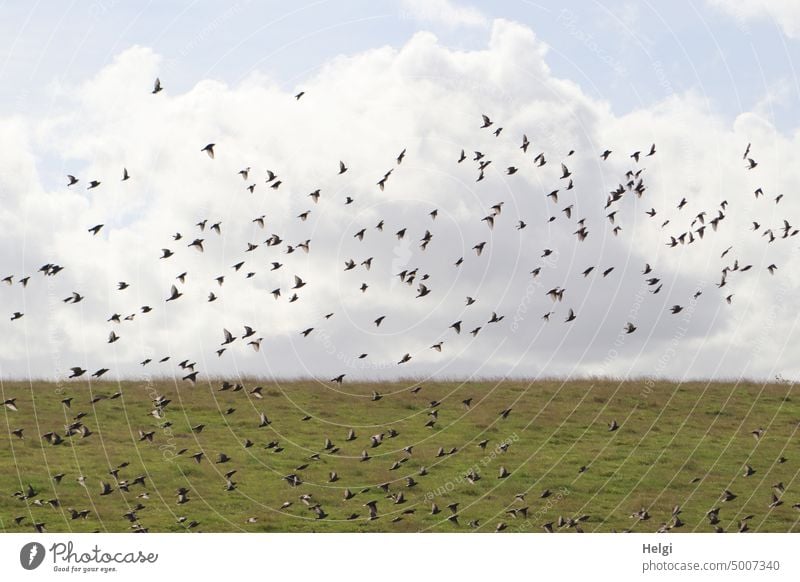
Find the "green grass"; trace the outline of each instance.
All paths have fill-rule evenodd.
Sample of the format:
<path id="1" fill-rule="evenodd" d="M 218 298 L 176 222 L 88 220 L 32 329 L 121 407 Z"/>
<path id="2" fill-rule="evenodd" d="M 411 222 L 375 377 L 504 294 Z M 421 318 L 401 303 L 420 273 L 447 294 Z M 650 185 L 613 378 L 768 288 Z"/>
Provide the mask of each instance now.
<path id="1" fill-rule="evenodd" d="M 799 398 L 790 384 L 657 383 L 648 390 L 645 381 L 581 381 L 425 382 L 419 394 L 409 392 L 410 383 L 376 385 L 346 382 L 340 387 L 308 381 L 273 383 L 247 380 L 243 391 L 218 391 L 221 382 L 191 384 L 167 382 L 94 383 L 90 393 L 96 396 L 122 392 L 122 397 L 92 403 L 88 384 L 3 383 L 2 400 L 16 397 L 18 412 L 3 408 L 0 435 L 0 532 L 32 531 L 34 522 L 44 522 L 48 532 L 130 531 L 131 524 L 122 514 L 140 502 L 146 507 L 136 512 L 141 526 L 155 532 L 185 531 L 190 521 L 198 522 L 193 531 L 366 532 L 475 531 L 468 522 L 480 520 L 478 531 L 493 531 L 501 521 L 512 531 L 542 531 L 542 523 L 588 514 L 580 527 L 585 531 L 654 531 L 670 519 L 672 506 L 681 504 L 683 527 L 672 531 L 713 531 L 704 515 L 711 507 L 721 507 L 719 526 L 732 532 L 747 514 L 751 531 L 787 532 L 800 530 L 797 491 Z M 79 411 L 88 413 L 83 422 L 94 432 L 85 439 L 76 434 L 55 447 L 39 437 L 50 430 L 64 436 L 64 428 Z M 122 492 L 108 471 L 124 462 L 130 464 L 119 472 L 120 481 L 146 474 L 146 483 Z M 298 497 L 310 493 L 329 515 L 320 520 Z M 149 414 L 156 394 L 171 399 L 160 421 Z M 375 448 L 369 447 L 369 436 L 392 428 L 400 434 Z M 784 482 L 783 504 L 770 510 L 772 483 Z M 402 491 L 407 502 L 395 505 L 376 485 L 388 482 L 392 493 Z M 441 401 L 435 428 L 425 427 L 432 399 Z M 459 502 L 459 524 L 448 522 L 448 503 Z M 235 491 L 225 491 L 223 473 L 234 468 Z M 376 499 L 380 517 L 370 522 L 365 502 Z M 293 489 L 281 477 L 297 472 L 305 483 Z M 67 508 L 91 510 L 88 519 L 71 519 Z M 189 489 L 189 502 L 179 506 L 175 492 L 180 486 Z M 28 500 L 13 496 L 30 484 L 38 494 Z M 472 485 L 462 477 L 474 466 L 482 478 Z M 629 516 L 644 506 L 652 517 L 641 522 Z M 507 514 L 508 509 L 528 506 L 528 519 Z M 154 442 L 139 442 L 138 430 L 155 431 Z M 322 451 L 326 436 L 341 450 L 331 455 Z M 101 479 L 115 486 L 112 494 L 100 496 Z M 263 385 L 263 401 L 247 394 L 257 384 Z M 273 422 L 266 428 L 257 427 L 260 410 Z M 719 500 L 725 488 L 738 496 L 731 503 Z M 198 465 L 188 455 L 203 450 L 207 457 Z M 279 441 L 282 453 L 263 447 L 271 440 Z M 214 463 L 220 451 L 232 458 L 225 464 Z M 75 398 L 69 410 L 59 403 L 66 395 Z M 745 462 L 756 469 L 755 475 L 743 477 Z M 612 418 L 622 425 L 618 432 L 607 431 Z M 506 453 L 495 449 L 503 440 L 512 441 Z M 458 452 L 437 459 L 438 447 Z M 342 499 L 345 486 L 357 494 L 352 500 Z M 750 432 L 758 427 L 767 429 L 759 441 Z M 501 465 L 512 472 L 506 479 L 497 478 Z M 350 426 L 357 432 L 357 440 L 345 442 Z M 409 457 L 398 470 L 390 470 L 393 461 Z M 365 448 L 373 458 L 365 463 L 358 458 Z M 443 512 L 431 516 L 431 502 L 435 501 Z M 474 400 L 469 411 L 460 402 L 469 396 Z M 189 427 L 205 423 L 205 429 L 197 435 Z M 66 473 L 59 485 L 51 480 L 55 473 Z M 509 406 L 514 408 L 506 420 L 498 414 Z M 336 483 L 327 482 L 332 469 L 340 476 Z M 370 399 L 373 389 L 384 395 L 378 402 Z M 409 474 L 418 482 L 413 488 L 405 487 Z M 476 445 L 481 439 L 490 439 L 485 451 Z M 24 427 L 23 441 L 10 433 Z M 547 500 L 539 497 L 545 488 L 554 492 Z M 248 438 L 256 444 L 246 450 L 241 443 Z M 406 445 L 415 445 L 410 456 L 401 451 Z M 46 501 L 57 498 L 61 506 L 52 508 Z M 320 461 L 308 460 L 311 453 L 321 453 Z M 77 482 L 78 475 L 86 476 L 86 488 Z M 293 503 L 287 510 L 278 509 L 285 500 Z M 524 503 L 513 497 L 525 491 Z M 424 465 L 429 474 L 417 475 Z"/>

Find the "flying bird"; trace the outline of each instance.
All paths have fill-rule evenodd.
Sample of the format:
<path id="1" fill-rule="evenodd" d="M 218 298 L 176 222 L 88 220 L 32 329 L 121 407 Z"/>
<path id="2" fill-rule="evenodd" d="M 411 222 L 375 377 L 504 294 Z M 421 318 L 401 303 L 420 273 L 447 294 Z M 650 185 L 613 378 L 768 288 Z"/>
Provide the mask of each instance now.
<path id="1" fill-rule="evenodd" d="M 206 152 L 209 157 L 209 158 L 214 159 L 215 155 L 215 153 L 214 148 L 216 144 L 212 143 L 210 143 L 200 150 Z"/>

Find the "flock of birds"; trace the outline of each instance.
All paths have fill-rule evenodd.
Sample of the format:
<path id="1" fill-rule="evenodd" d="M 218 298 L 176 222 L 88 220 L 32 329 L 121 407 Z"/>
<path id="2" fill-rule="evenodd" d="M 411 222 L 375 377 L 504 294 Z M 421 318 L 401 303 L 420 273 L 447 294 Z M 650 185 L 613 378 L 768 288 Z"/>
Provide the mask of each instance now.
<path id="1" fill-rule="evenodd" d="M 604 213 L 614 236 L 622 234 L 622 225 L 617 223 L 620 202 L 627 197 L 643 198 L 647 189 L 641 163 L 657 154 L 656 144 L 628 155 L 635 167 L 626 171 L 617 188 L 607 195 Z M 687 217 L 665 240 L 669 248 L 694 244 L 717 230 L 726 218 L 729 200 L 722 200 L 717 208 L 700 211 Z M 253 253 L 263 246 L 277 251 L 284 247 L 285 260 L 274 256 L 269 265 L 269 273 L 288 268 L 289 256 L 297 252 L 310 253 L 311 239 L 287 243 L 284 234 L 273 233 L 261 242 L 247 242 L 242 251 L 242 257 L 232 267 L 234 273 L 243 273 L 246 279 L 253 279 L 257 273 L 245 267 Z M 160 260 L 173 260 L 181 244 L 202 254 L 211 242 L 207 238 L 210 233 L 222 235 L 222 222 L 203 219 L 193 225 L 195 234 L 176 232 L 169 243 L 161 249 Z M 568 221 L 572 221 L 576 206 L 574 198 L 566 205 L 563 200 L 575 186 L 567 161 L 576 153 L 572 149 L 561 164 L 558 186 L 545 195 L 559 212 L 552 212 L 546 222 L 553 223 L 561 213 Z M 734 246 L 728 246 L 719 259 L 728 259 L 721 268 L 717 288 L 726 290 L 722 296 L 727 304 L 733 303 L 734 293 L 729 291 L 729 278 L 753 270 L 754 264 L 741 264 L 738 258 L 729 258 Z M 420 267 L 408 267 L 395 274 L 401 282 L 410 287 L 416 286 L 416 299 L 426 298 L 433 292 L 431 281 L 437 273 L 421 272 Z M 263 339 L 252 326 L 243 323 L 241 336 L 222 328 L 223 341 L 215 354 L 221 357 L 234 342 L 241 340 L 254 350 L 259 351 Z M 752 231 L 759 231 L 768 244 L 797 235 L 800 230 L 784 218 L 782 224 L 769 227 L 753 220 Z M 267 291 L 277 300 L 285 297 L 289 304 L 298 301 L 309 281 L 296 274 L 288 288 L 279 286 Z M 457 165 L 470 160 L 477 166 L 477 182 L 482 182 L 492 161 L 485 152 L 477 151 L 470 157 L 463 148 L 456 160 Z M 664 283 L 650 263 L 644 263 L 642 273 L 650 294 L 661 293 Z M 179 272 L 164 299 L 166 303 L 182 299 L 189 272 Z M 489 207 L 487 214 L 479 219 L 491 230 L 499 224 L 505 202 L 499 201 Z M 348 259 L 343 263 L 342 271 L 370 270 L 379 259 L 370 256 L 362 260 Z M 571 226 L 577 241 L 584 242 L 591 234 L 587 218 L 576 218 Z M 477 321 L 468 331 L 474 338 L 486 326 L 504 321 L 505 315 L 492 312 L 484 322 Z M 392 174 L 401 166 L 408 150 L 404 149 L 396 157 L 395 166 L 387 170 L 375 184 L 383 192 Z M 179 366 L 183 380 L 195 382 L 198 376 L 193 358 L 182 359 Z M 252 168 L 248 166 L 237 171 L 251 194 L 258 186 Z M 555 306 L 565 301 L 566 288 L 556 284 L 545 292 Z M 616 268 L 590 265 L 579 273 L 586 279 L 597 271 L 603 278 L 610 276 Z M 488 115 L 483 115 L 480 127 L 499 137 L 503 130 Z M 277 190 L 285 183 L 273 170 L 266 170 L 265 184 L 272 190 Z M 751 144 L 747 144 L 742 157 L 745 169 L 752 170 L 759 166 L 751 153 Z M 419 250 L 426 251 L 435 235 L 427 227 L 418 240 Z M 138 313 L 123 314 L 114 313 L 107 319 L 112 325 L 134 320 Z M 65 267 L 49 263 L 38 269 L 45 276 L 57 276 Z M 545 151 L 532 154 L 532 165 L 538 168 L 548 163 Z M 476 258 L 481 257 L 490 242 L 481 239 L 472 246 Z M 62 301 L 74 305 L 86 299 L 82 293 L 74 291 Z M 562 313 L 564 323 L 576 321 L 578 315 L 572 306 Z M 413 236 L 405 225 L 393 232 L 398 241 Z M 70 367 L 69 379 L 78 378 L 90 371 L 78 366 Z M 265 229 L 268 222 L 265 213 L 250 219 L 258 228 Z M 199 150 L 213 160 L 217 144 L 209 143 Z M 308 194 L 312 204 L 317 205 L 323 195 L 318 187 Z M 365 241 L 368 227 L 362 227 L 351 235 L 359 242 Z M 436 339 L 428 348 L 441 353 L 447 339 Z M 462 333 L 463 319 L 457 319 L 447 328 L 457 334 Z M 533 144 L 523 133 L 520 148 L 526 155 Z M 630 334 L 639 329 L 632 321 L 620 324 L 625 333 Z M 91 236 L 97 236 L 106 225 L 100 223 L 87 228 Z M 413 353 L 398 354 L 397 365 L 412 361 Z M 67 187 L 75 187 L 82 181 L 74 175 L 67 175 Z M 305 223 L 313 213 L 310 208 L 297 215 L 298 220 Z M 315 332 L 316 325 L 297 330 L 304 338 Z M 686 304 L 675 304 L 668 308 L 671 314 L 680 314 Z M 543 267 L 535 264 L 529 274 L 535 279 L 541 275 Z M 529 220 L 518 218 L 515 227 L 518 231 L 527 228 Z M 217 301 L 220 297 L 218 290 L 209 290 L 207 302 Z M 101 366 L 90 375 L 98 379 L 110 370 Z M 543 248 L 539 259 L 546 259 L 555 253 L 555 249 Z M 463 256 L 453 259 L 452 265 L 459 269 L 468 259 Z M 389 228 L 382 218 L 373 228 L 380 233 Z M 510 177 L 520 171 L 518 166 L 507 166 L 504 173 Z M 113 328 L 109 333 L 108 343 L 114 343 L 121 337 Z M 550 321 L 557 311 L 549 309 L 541 315 L 542 320 Z M 373 323 L 378 329 L 387 316 L 377 313 Z M 680 212 L 689 204 L 684 195 L 675 206 Z M 658 221 L 662 230 L 675 227 L 672 220 Z M 87 190 L 101 187 L 102 181 L 88 180 Z M 349 169 L 345 162 L 339 161 L 338 175 L 345 174 Z M 780 268 L 773 262 L 765 267 L 771 276 Z M 139 309 L 142 315 L 153 312 L 154 306 L 144 305 Z M 476 297 L 466 296 L 464 306 L 469 307 L 476 303 Z M 599 156 L 604 162 L 615 153 L 607 149 Z M 644 213 L 651 219 L 656 218 L 658 211 L 652 207 Z M 365 294 L 371 285 L 362 281 L 357 290 Z M 128 169 L 123 167 L 121 181 L 132 179 Z M 164 90 L 158 79 L 151 93 L 156 94 Z M 16 310 L 11 316 L 12 322 L 22 318 L 24 313 Z M 754 191 L 755 198 L 767 197 L 762 187 Z M 222 287 L 226 279 L 224 274 L 215 278 L 218 287 Z M 16 276 L 8 275 L 1 281 L 11 286 Z M 118 290 L 122 291 L 130 287 L 129 282 L 119 281 Z M 18 278 L 19 285 L 27 286 L 31 276 Z M 440 211 L 435 209 L 429 213 L 429 220 L 435 221 Z M 346 196 L 342 203 L 347 206 L 355 203 L 352 196 Z M 170 362 L 171 355 L 163 355 L 157 363 Z M 347 373 L 335 375 L 332 381 L 341 382 Z M 775 205 L 781 202 L 783 193 L 773 197 Z M 704 292 L 698 289 L 692 296 L 695 301 Z M 360 352 L 353 357 L 362 360 L 369 356 Z M 145 367 L 153 361 L 146 357 L 140 364 Z M 326 313 L 321 320 L 331 319 L 335 313 Z M 299 100 L 306 92 L 300 92 L 294 97 Z"/>
<path id="2" fill-rule="evenodd" d="M 729 202 L 723 199 L 718 206 L 686 216 L 681 221 L 656 219 L 660 212 L 654 207 L 644 213 L 665 232 L 665 243 L 669 248 L 692 245 L 717 232 L 726 219 Z M 311 239 L 287 242 L 290 233 L 272 233 L 259 241 L 245 244 L 231 271 L 247 280 L 255 278 L 257 272 L 251 269 L 256 253 L 272 252 L 269 271 L 290 270 L 293 254 L 314 252 Z M 552 190 L 545 195 L 554 210 L 542 224 L 563 218 L 578 243 L 595 236 L 595 225 L 577 214 L 574 192 L 576 178 L 570 168 L 575 151 L 569 151 L 560 163 L 560 174 Z M 621 203 L 631 197 L 644 200 L 647 190 L 644 162 L 658 154 L 655 143 L 646 148 L 626 155 L 631 161 L 618 186 L 604 197 L 604 213 L 614 236 L 621 236 L 624 227 L 616 221 Z M 203 219 L 174 234 L 153 259 L 165 262 L 179 262 L 182 247 L 201 255 L 223 231 L 222 221 Z M 137 312 L 109 314 L 108 344 L 122 340 L 122 326 L 181 299 L 192 276 L 178 265 L 175 271 L 175 281 L 163 295 L 163 305 L 142 305 Z M 410 237 L 424 253 L 434 240 L 437 208 L 424 218 L 429 227 L 390 226 L 383 220 L 352 232 L 352 237 L 363 244 L 369 231 L 390 232 L 398 241 Z M 476 337 L 485 326 L 500 324 L 506 315 L 493 311 L 481 320 L 461 318 L 453 321 L 443 335 L 422 348 L 442 353 L 448 341 L 446 334 L 469 333 Z M 253 326 L 242 323 L 240 330 L 221 329 L 215 356 L 221 358 L 235 345 L 243 344 L 258 352 L 265 338 Z M 414 301 L 435 295 L 434 279 L 442 273 L 426 272 L 419 267 L 408 267 L 393 275 L 413 291 Z M 85 423 L 90 414 L 81 410 L 63 430 L 52 426 L 40 437 L 52 446 L 65 445 L 69 439 L 90 437 L 94 433 Z M 756 267 L 740 263 L 729 246 L 719 257 L 724 261 L 716 285 L 727 305 L 733 302 L 734 294 L 728 291 L 734 279 Z M 544 292 L 554 306 L 540 316 L 546 323 L 559 316 L 566 325 L 579 317 L 574 307 L 559 308 L 571 295 L 563 286 L 552 286 Z M 235 173 L 251 194 L 264 185 L 275 192 L 285 184 L 279 173 L 268 169 L 260 179 L 249 165 Z M 315 282 L 304 275 L 292 274 L 289 285 L 267 289 L 265 295 L 290 304 L 301 300 L 304 290 Z M 122 478 L 127 462 L 109 470 L 114 482 L 102 479 L 99 494 L 104 496 L 146 484 L 146 475 Z M 158 358 L 145 358 L 138 363 L 147 366 L 177 361 L 178 378 L 196 384 L 199 373 L 195 357 L 174 358 L 170 353 Z M 474 163 L 476 182 L 486 180 L 492 161 L 488 152 L 460 150 L 453 158 L 453 164 Z M 383 483 L 379 487 L 393 506 L 405 503 L 403 488 L 414 487 L 427 473 L 424 467 L 416 476 L 408 475 L 396 483 Z M 768 226 L 754 221 L 751 226 L 770 244 L 796 236 L 800 230 L 785 220 L 780 225 Z M 282 478 L 289 487 L 299 490 L 304 484 L 303 470 L 322 455 L 335 455 L 340 449 L 328 438 L 322 450 Z M 550 163 L 548 152 L 536 151 L 528 135 L 522 135 L 519 148 L 535 169 Z M 485 215 L 474 218 L 491 230 L 505 225 L 504 201 L 490 205 Z M 381 258 L 372 256 L 347 260 L 341 266 L 342 272 L 368 272 Z M 67 379 L 100 378 L 111 370 L 101 364 L 89 370 L 79 365 L 70 367 Z M 644 264 L 641 273 L 651 294 L 659 294 L 665 282 L 652 265 Z M 392 175 L 400 170 L 408 150 L 399 151 L 392 165 L 374 184 L 382 192 L 389 188 Z M 477 239 L 469 256 L 453 257 L 450 265 L 458 270 L 467 260 L 480 260 L 490 241 Z M 43 502 L 33 486 L 14 494 L 23 503 L 59 507 L 58 497 Z M 587 515 L 541 524 L 545 532 L 564 527 L 580 531 Z M 360 460 L 370 460 L 370 451 L 398 433 L 391 429 L 370 436 Z M 242 383 L 225 381 L 219 390 L 245 393 L 252 399 L 262 399 L 261 386 L 247 390 Z M 100 189 L 104 181 L 67 175 L 67 188 Z M 381 515 L 378 499 L 364 502 L 365 514 L 351 513 L 346 519 L 378 519 Z M 328 517 L 327 511 L 307 492 L 298 497 L 319 520 Z M 492 132 L 498 139 L 505 129 L 485 114 L 475 131 Z M 146 506 L 139 502 L 124 513 L 135 531 L 146 531 L 137 514 Z M 152 417 L 159 422 L 171 401 L 161 395 L 152 400 Z M 92 297 L 82 291 L 70 291 L 63 299 L 65 310 Z M 38 269 L 42 277 L 58 277 L 67 267 L 49 262 Z M 515 498 L 509 516 L 528 517 L 523 493 Z M 743 153 L 743 171 L 754 171 L 758 166 L 749 143 Z M 580 273 L 586 279 L 596 271 L 604 278 L 611 275 L 615 267 L 589 266 Z M 220 275 L 207 295 L 207 302 L 217 301 L 227 275 Z M 680 507 L 676 507 L 660 531 L 681 527 Z M 435 427 L 441 402 L 432 401 L 426 427 Z M 29 286 L 33 277 L 8 275 L 1 282 Z M 219 145 L 210 142 L 198 150 L 213 161 Z M 190 490 L 181 487 L 176 493 L 177 505 L 190 503 Z M 512 227 L 521 231 L 534 224 L 532 218 L 517 217 Z M 458 502 L 447 506 L 449 522 L 459 524 Z M 260 230 L 266 229 L 269 222 L 264 214 L 248 218 Z M 779 506 L 784 487 L 777 483 L 769 507 Z M 320 187 L 307 194 L 311 208 L 324 197 Z M 391 469 L 399 469 L 412 453 L 413 443 L 401 448 L 407 456 L 395 462 Z M 9 396 L 2 403 L 7 410 L 18 415 L 17 399 Z M 183 450 L 179 452 L 201 464 L 206 453 Z M 226 490 L 235 491 L 234 469 L 225 473 Z M 140 442 L 153 442 L 156 431 L 139 430 Z M 619 326 L 627 335 L 637 332 L 637 324 L 622 321 Z M 69 509 L 72 519 L 88 519 L 91 511 Z M 397 354 L 396 365 L 405 365 L 414 358 L 414 353 Z M 718 528 L 720 509 L 708 511 L 709 524 Z M 98 236 L 106 226 L 101 223 L 87 227 L 89 237 Z M 343 384 L 348 372 L 337 370 L 328 381 Z M 312 335 L 320 324 L 296 330 L 303 338 Z M 631 517 L 643 522 L 651 517 L 644 507 Z M 512 165 L 504 167 L 504 175 L 513 176 L 524 168 Z M 120 181 L 135 180 L 135 174 L 123 167 Z M 542 266 L 533 264 L 529 275 L 535 279 L 542 275 Z M 367 293 L 370 284 L 355 282 L 354 292 Z M 619 154 L 607 149 L 599 156 L 602 163 Z M 312 209 L 296 215 L 301 224 L 311 219 Z M 677 303 L 668 308 L 671 315 L 682 312 L 686 304 Z M 108 397 L 95 396 L 90 404 L 122 396 L 120 391 Z M 688 205 L 686 196 L 674 202 L 679 213 Z M 388 316 L 378 313 L 372 323 L 378 329 Z M 60 400 L 67 412 L 72 408 L 75 396 Z M 257 427 L 270 426 L 271 420 L 262 412 Z M 221 452 L 214 461 L 220 464 L 230 462 L 232 458 Z M 556 251 L 545 247 L 537 257 L 544 260 Z M 9 431 L 16 439 L 25 439 L 23 428 Z M 476 297 L 465 297 L 462 309 L 476 304 Z M 273 440 L 266 448 L 280 453 L 281 444 Z M 14 311 L 9 319 L 13 322 L 25 317 L 22 311 Z M 339 161 L 338 176 L 349 171 L 347 163 Z M 121 293 L 130 287 L 130 282 L 120 281 L 117 287 Z M 157 94 L 164 90 L 158 78 L 151 93 Z M 779 267 L 771 262 L 765 269 L 773 276 Z M 346 206 L 357 204 L 351 195 L 340 202 Z M 721 500 L 728 501 L 736 496 L 726 489 Z M 754 193 L 756 199 L 768 197 L 760 187 Z M 370 354 L 358 352 L 353 359 L 364 361 Z M 345 501 L 359 494 L 345 488 Z M 435 515 L 442 511 L 434 501 L 429 511 Z M 344 439 L 349 442 L 358 438 L 352 429 Z M 458 453 L 441 448 L 436 457 Z M 371 401 L 379 402 L 384 396 L 375 390 Z M 340 476 L 332 470 L 328 482 L 337 482 Z M 45 523 L 33 522 L 33 529 L 44 531 Z M 499 479 L 511 474 L 504 466 L 500 468 Z M 88 480 L 82 474 L 77 480 L 88 489 Z M 333 312 L 321 315 L 321 322 L 335 317 Z M 472 482 L 481 477 L 473 472 L 465 477 Z M 409 509 L 393 519 L 398 520 L 417 509 Z M 773 204 L 780 204 L 783 195 L 772 196 Z M 27 518 L 22 514 L 13 519 L 18 525 Z M 494 529 L 501 531 L 509 526 L 501 521 Z M 64 473 L 53 476 L 56 485 L 64 478 Z M 613 419 L 608 431 L 621 429 Z M 478 519 L 468 523 L 473 528 L 482 527 Z M 249 438 L 244 441 L 245 449 L 255 445 Z M 185 521 L 190 528 L 198 526 L 195 520 Z M 199 434 L 204 425 L 197 425 L 191 430 Z M 464 399 L 462 406 L 469 408 L 472 399 Z M 748 530 L 746 518 L 738 530 Z M 545 499 L 552 493 L 546 489 L 540 496 Z M 697 289 L 692 298 L 696 300 L 703 292 Z M 287 501 L 279 510 L 284 510 L 293 503 Z M 304 91 L 294 96 L 300 101 Z M 510 408 L 500 414 L 509 416 Z"/>

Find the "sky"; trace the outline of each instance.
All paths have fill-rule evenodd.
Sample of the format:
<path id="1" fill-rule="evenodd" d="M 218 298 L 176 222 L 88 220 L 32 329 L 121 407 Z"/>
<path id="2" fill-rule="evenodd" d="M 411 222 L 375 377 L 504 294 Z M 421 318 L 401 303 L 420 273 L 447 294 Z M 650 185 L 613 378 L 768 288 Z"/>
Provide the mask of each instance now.
<path id="1" fill-rule="evenodd" d="M 0 198 L 0 278 L 13 275 L 12 284 L 0 287 L 7 315 L 0 325 L 0 377 L 64 379 L 72 366 L 111 369 L 105 378 L 185 375 L 176 362 L 194 361 L 201 377 L 241 375 L 388 380 L 397 378 L 546 377 L 794 378 L 799 372 L 797 238 L 781 238 L 784 222 L 800 222 L 798 147 L 800 4 L 786 0 L 642 2 L 480 2 L 403 0 L 395 2 L 107 2 L 0 3 Z M 640 169 L 645 195 L 625 194 L 612 225 L 604 204 L 610 191 Z M 671 248 L 666 242 L 716 216 L 725 200 L 724 221 L 691 244 Z M 474 150 L 492 161 L 480 183 Z M 45 277 L 37 270 L 46 262 L 65 266 L 57 276 Z M 219 357 L 224 328 L 238 338 Z M 418 277 L 409 287 L 395 275 L 416 268 Z M 742 156 L 747 144 L 758 167 L 748 170 Z M 582 243 L 574 234 L 582 218 L 590 234 Z M 545 292 L 565 288 L 564 301 L 553 303 Z M 575 188 L 567 190 L 560 163 L 567 165 Z M 280 189 L 269 188 L 267 169 L 279 175 Z M 136 316 L 119 324 L 107 321 L 113 313 Z M 75 290 L 86 298 L 78 304 L 62 302 Z M 203 254 L 186 246 L 196 238 L 204 239 Z M 484 219 L 502 202 L 491 230 Z M 165 303 L 173 283 L 184 295 Z M 195 225 L 221 222 L 220 234 Z M 418 245 L 427 230 L 433 237 L 425 251 Z M 542 151 L 548 164 L 537 168 L 532 159 Z M 527 153 L 519 150 L 524 133 L 532 143 Z M 214 160 L 199 150 L 215 142 Z M 730 271 L 720 289 L 721 269 L 753 266 Z M 308 284 L 293 291 L 295 274 Z M 390 169 L 384 191 L 375 184 Z M 165 89 L 151 95 L 156 76 Z M 431 294 L 416 298 L 421 281 Z M 262 337 L 259 352 L 246 343 Z M 281 245 L 263 243 L 277 233 Z M 67 173 L 81 180 L 68 188 Z M 296 245 L 310 239 L 308 254 Z M 558 188 L 558 203 L 545 195 Z M 86 229 L 104 224 L 96 237 Z M 484 113 L 494 124 L 481 129 Z M 160 260 L 164 247 L 176 255 Z M 244 324 L 256 331 L 244 339 Z M 321 190 L 318 204 L 307 196 Z"/>

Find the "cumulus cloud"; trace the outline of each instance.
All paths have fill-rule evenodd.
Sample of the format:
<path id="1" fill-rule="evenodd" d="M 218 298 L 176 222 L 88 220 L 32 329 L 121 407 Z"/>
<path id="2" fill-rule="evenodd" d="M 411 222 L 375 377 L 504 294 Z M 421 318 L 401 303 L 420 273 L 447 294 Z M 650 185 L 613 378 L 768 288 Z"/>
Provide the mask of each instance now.
<path id="1" fill-rule="evenodd" d="M 800 4 L 793 0 L 741 0 L 737 2 L 729 2 L 725 0 L 708 0 L 710 4 L 743 22 L 752 19 L 771 19 L 781 28 L 786 35 L 792 38 L 800 38 Z"/>
<path id="2" fill-rule="evenodd" d="M 545 47 L 528 27 L 498 19 L 483 50 L 451 50 L 430 33 L 419 32 L 400 48 L 383 47 L 332 60 L 304 83 L 300 101 L 258 71 L 234 86 L 203 79 L 185 93 L 173 92 L 166 77 L 162 94 L 149 94 L 162 59 L 145 47 L 131 47 L 91 78 L 57 90 L 54 110 L 43 118 L 0 118 L 2 223 L 0 269 L 15 276 L 13 286 L 1 290 L 7 311 L 24 311 L 22 320 L 2 323 L 3 374 L 64 377 L 67 367 L 112 368 L 111 375 L 181 374 L 176 362 L 189 358 L 203 375 L 241 374 L 388 379 L 400 376 L 619 375 L 763 376 L 798 373 L 795 335 L 796 239 L 780 239 L 783 220 L 797 216 L 799 173 L 792 161 L 799 137 L 782 135 L 757 113 L 744 114 L 730 127 L 693 94 L 676 95 L 651 108 L 619 116 L 574 83 L 551 74 Z M 604 206 L 609 192 L 638 170 L 648 189 L 640 199 L 629 191 L 618 205 L 613 225 Z M 723 199 L 729 204 L 717 231 L 672 249 L 665 242 L 717 215 Z M 238 340 L 217 358 L 225 327 L 241 338 L 246 324 L 257 330 L 252 338 Z M 655 296 L 641 274 L 647 262 L 664 286 Z M 726 287 L 718 290 L 721 269 L 735 262 L 752 270 L 730 273 Z M 759 168 L 747 171 L 741 154 L 750 141 Z M 56 278 L 35 272 L 45 262 L 65 266 Z M 647 151 L 656 142 L 658 153 L 637 163 L 628 156 L 635 150 Z M 492 161 L 479 183 L 474 151 Z M 553 304 L 545 293 L 554 286 L 566 289 L 563 302 Z M 404 285 L 396 274 L 417 269 L 415 285 Z M 74 290 L 87 297 L 76 306 L 62 302 Z M 502 201 L 493 230 L 482 220 Z M 561 161 L 572 170 L 573 190 L 561 177 Z M 184 293 L 180 300 L 165 303 L 172 283 Z M 581 218 L 590 234 L 583 243 L 574 234 Z M 217 144 L 213 161 L 199 150 L 208 143 Z M 275 190 L 266 182 L 267 169 L 283 183 Z M 134 317 L 117 325 L 106 320 L 114 313 Z M 205 239 L 203 254 L 187 246 L 196 238 Z M 680 317 L 667 314 L 673 303 L 687 307 Z M 760 234 L 770 227 L 779 238 L 772 244 Z M 420 281 L 431 289 L 430 296 L 416 298 Z M 79 185 L 65 187 L 66 173 L 80 177 Z M 483 113 L 496 122 L 489 130 L 480 128 Z M 532 158 L 542 151 L 548 164 L 536 168 Z M 621 331 L 629 320 L 640 328 L 630 336 Z M 434 236 L 425 251 L 419 246 L 426 230 Z M 532 142 L 527 154 L 520 149 L 523 132 Z M 275 247 L 264 244 L 273 233 L 284 241 Z M 263 337 L 259 353 L 244 342 Z M 579 315 L 575 322 L 563 323 L 570 307 Z M 106 340 L 111 328 L 122 338 L 111 345 Z M 375 184 L 391 169 L 384 191 Z M 160 259 L 163 247 L 175 251 L 173 258 Z M 16 283 L 24 274 L 32 276 L 27 288 Z M 295 274 L 308 284 L 293 291 Z M 599 158 L 605 148 L 614 151 L 606 163 Z M 774 277 L 765 270 L 772 262 L 780 267 Z M 89 180 L 101 180 L 101 187 L 86 190 Z M 767 195 L 756 200 L 752 192 L 760 186 Z M 461 335 L 448 327 L 463 320 Z M 104 223 L 97 237 L 86 229 Z M 558 188 L 558 204 L 545 195 Z M 307 195 L 320 189 L 318 205 Z M 493 311 L 505 319 L 488 324 Z M 486 242 L 481 257 L 471 249 Z M 350 170 L 338 175 L 340 159 Z M 132 179 L 120 181 L 125 166 Z M 221 235 L 208 228 L 219 221 Z M 297 247 L 309 240 L 309 254 Z M 412 362 L 396 364 L 408 352 Z M 462 148 L 469 159 L 457 164 Z M 343 270 L 351 258 L 358 268 Z M 353 235 L 366 228 L 363 242 Z M 264 229 L 252 220 L 264 216 Z M 442 353 L 429 348 L 442 341 Z M 370 270 L 360 265 L 373 256 Z M 238 171 L 250 167 L 246 181 Z"/>

